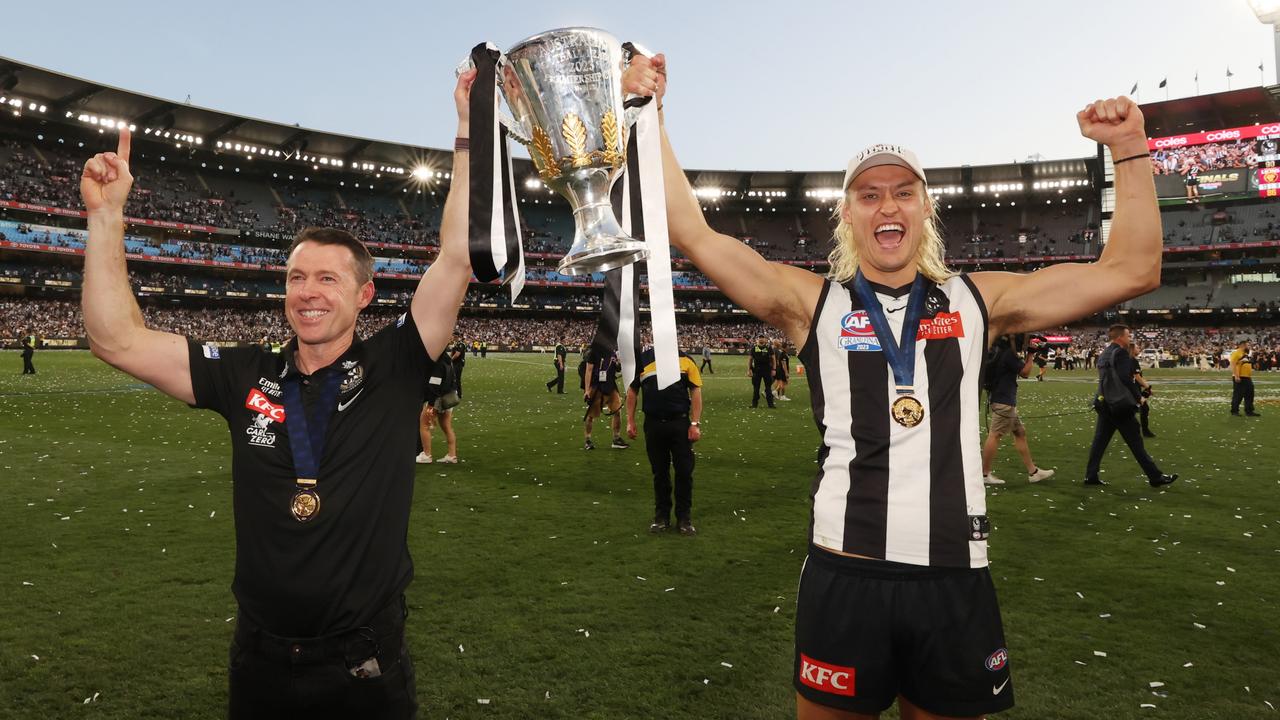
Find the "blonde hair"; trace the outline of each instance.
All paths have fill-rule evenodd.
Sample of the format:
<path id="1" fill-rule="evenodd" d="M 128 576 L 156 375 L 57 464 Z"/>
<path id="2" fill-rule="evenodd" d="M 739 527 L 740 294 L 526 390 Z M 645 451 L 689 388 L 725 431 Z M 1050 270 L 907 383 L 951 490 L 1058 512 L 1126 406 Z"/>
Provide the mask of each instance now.
<path id="1" fill-rule="evenodd" d="M 941 236 L 937 213 L 937 201 L 925 191 L 924 195 L 929 212 L 925 219 L 922 240 L 917 250 L 916 261 L 917 270 L 929 280 L 940 284 L 958 273 L 945 266 L 945 243 Z M 843 220 L 843 212 L 849 200 L 850 193 L 847 189 L 845 195 L 837 204 L 833 215 L 837 222 L 832 240 L 834 247 L 828 256 L 829 270 L 826 277 L 836 282 L 847 282 L 855 276 L 859 267 L 859 256 L 853 227 Z"/>

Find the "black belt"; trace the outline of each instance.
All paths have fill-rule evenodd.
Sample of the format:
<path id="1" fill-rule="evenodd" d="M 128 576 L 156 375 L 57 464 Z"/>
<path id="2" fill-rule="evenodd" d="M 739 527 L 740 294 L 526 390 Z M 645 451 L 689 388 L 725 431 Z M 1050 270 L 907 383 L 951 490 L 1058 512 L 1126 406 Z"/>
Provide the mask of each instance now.
<path id="1" fill-rule="evenodd" d="M 646 412 L 645 417 L 646 421 L 665 422 L 682 419 L 688 420 L 688 413 L 673 414 L 667 415 L 656 413 L 650 413 Z"/>
<path id="2" fill-rule="evenodd" d="M 301 665 L 318 664 L 340 659 L 350 664 L 377 656 L 386 668 L 399 656 L 404 633 L 403 628 L 407 610 L 403 596 L 397 597 L 366 624 L 356 629 L 314 638 L 294 638 L 275 635 L 242 618 L 238 619 L 235 632 L 235 642 L 242 650 L 257 654 L 271 661 Z"/>

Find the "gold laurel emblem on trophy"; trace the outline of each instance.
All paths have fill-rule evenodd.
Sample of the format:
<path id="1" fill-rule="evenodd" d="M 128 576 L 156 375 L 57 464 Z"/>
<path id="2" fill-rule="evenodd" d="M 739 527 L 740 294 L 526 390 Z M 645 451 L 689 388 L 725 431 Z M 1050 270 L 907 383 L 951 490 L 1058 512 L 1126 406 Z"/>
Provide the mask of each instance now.
<path id="1" fill-rule="evenodd" d="M 602 160 L 613 167 L 620 167 L 625 164 L 625 152 L 620 141 L 619 126 L 614 111 L 610 110 L 604 114 L 601 124 L 601 134 L 605 148 L 602 154 Z"/>
<path id="2" fill-rule="evenodd" d="M 539 168 L 539 175 L 545 183 L 561 177 L 561 171 L 554 157 L 554 151 L 549 137 L 542 127 L 535 125 L 533 129 L 533 137 L 532 146 L 534 158 Z"/>
<path id="3" fill-rule="evenodd" d="M 587 133 L 587 128 L 577 114 L 568 113 L 561 124 L 561 133 L 571 153 L 570 160 L 573 168 L 582 168 L 590 166 L 592 158 L 586 153 Z"/>
<path id="4" fill-rule="evenodd" d="M 896 422 L 904 427 L 911 428 L 920 424 L 924 416 L 924 407 L 915 397 L 909 396 L 898 397 L 891 407 L 891 415 Z"/>

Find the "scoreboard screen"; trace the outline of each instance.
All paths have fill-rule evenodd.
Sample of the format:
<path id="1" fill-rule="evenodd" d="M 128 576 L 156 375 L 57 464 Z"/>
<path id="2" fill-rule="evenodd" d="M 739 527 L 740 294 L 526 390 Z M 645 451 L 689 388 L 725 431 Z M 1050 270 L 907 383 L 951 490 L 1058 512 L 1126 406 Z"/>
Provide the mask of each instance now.
<path id="1" fill-rule="evenodd" d="M 1148 139 L 1157 192 L 1162 204 L 1198 201 L 1231 200 L 1253 197 L 1280 197 L 1280 122 Z"/>

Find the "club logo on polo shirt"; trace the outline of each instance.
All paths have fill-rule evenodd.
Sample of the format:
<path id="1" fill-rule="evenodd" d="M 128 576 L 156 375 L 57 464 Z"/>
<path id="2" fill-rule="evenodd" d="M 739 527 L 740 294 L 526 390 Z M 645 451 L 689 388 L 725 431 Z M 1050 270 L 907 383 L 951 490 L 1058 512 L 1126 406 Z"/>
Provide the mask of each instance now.
<path id="1" fill-rule="evenodd" d="M 855 696 L 855 668 L 829 664 L 815 660 L 802 653 L 800 657 L 799 679 L 801 683 L 822 692 L 851 697 Z"/>
<path id="2" fill-rule="evenodd" d="M 839 348 L 852 352 L 878 352 L 882 350 L 867 313 L 865 310 L 856 310 L 845 315 L 841 321 L 841 328 L 838 340 Z"/>
<path id="3" fill-rule="evenodd" d="M 362 367 L 355 361 L 348 361 L 343 363 L 343 368 L 347 370 L 346 376 L 343 380 L 339 388 L 340 394 L 344 395 L 360 387 L 364 380 L 364 372 Z"/>

